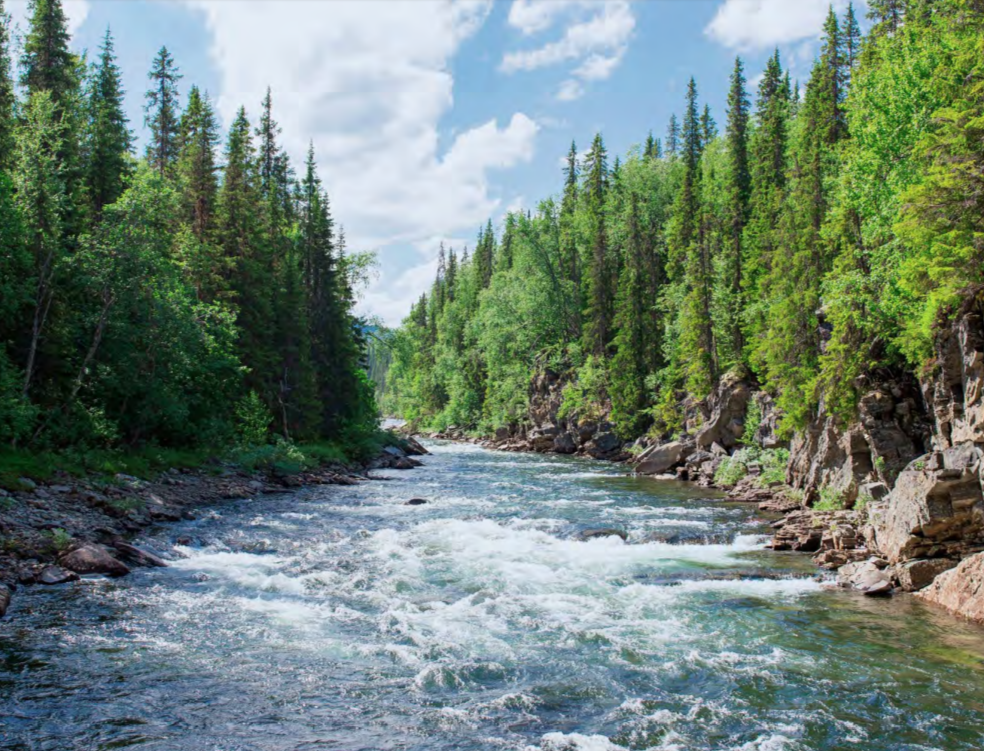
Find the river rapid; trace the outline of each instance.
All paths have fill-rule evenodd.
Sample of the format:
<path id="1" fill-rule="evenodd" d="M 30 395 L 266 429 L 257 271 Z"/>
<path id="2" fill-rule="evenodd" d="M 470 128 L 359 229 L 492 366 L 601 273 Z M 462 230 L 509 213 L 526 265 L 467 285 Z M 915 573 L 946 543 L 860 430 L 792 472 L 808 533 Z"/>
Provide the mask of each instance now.
<path id="1" fill-rule="evenodd" d="M 170 569 L 140 570 L 120 581 L 94 578 L 64 587 L 21 590 L 0 630 L 0 750 L 60 751 L 132 748 L 207 751 L 421 750 L 614 751 L 625 749 L 776 751 L 855 749 L 882 751 L 984 748 L 984 632 L 902 597 L 886 603 L 824 588 L 806 558 L 763 550 L 765 524 L 754 507 L 733 505 L 692 486 L 627 476 L 622 467 L 575 459 L 495 453 L 467 445 L 431 443 L 424 469 L 377 473 L 388 481 L 316 488 L 203 510 L 198 520 L 170 526 L 138 541 L 173 558 Z M 630 536 L 581 540 L 578 533 L 598 527 L 621 529 Z M 404 505 L 413 496 L 429 499 L 427 506 Z"/>

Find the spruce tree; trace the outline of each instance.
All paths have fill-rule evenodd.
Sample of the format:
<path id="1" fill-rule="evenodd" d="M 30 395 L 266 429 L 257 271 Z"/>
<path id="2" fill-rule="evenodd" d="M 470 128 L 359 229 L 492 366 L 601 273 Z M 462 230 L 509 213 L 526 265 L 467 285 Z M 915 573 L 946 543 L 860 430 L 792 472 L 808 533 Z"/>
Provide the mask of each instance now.
<path id="1" fill-rule="evenodd" d="M 179 104 L 177 84 L 182 78 L 167 47 L 162 47 L 157 54 L 148 77 L 152 83 L 151 88 L 146 92 L 145 123 L 152 133 L 147 149 L 147 160 L 160 176 L 172 176 L 179 150 L 180 120 Z"/>
<path id="2" fill-rule="evenodd" d="M 857 66 L 860 58 L 862 43 L 862 35 L 855 11 L 854 3 L 850 1 L 843 24 L 843 34 L 845 63 L 847 67 L 846 74 L 846 81 L 849 85 L 852 72 Z"/>
<path id="3" fill-rule="evenodd" d="M 905 13 L 906 0 L 868 0 L 868 11 L 867 16 L 873 23 L 872 33 L 879 34 L 895 34 L 901 26 Z"/>
<path id="4" fill-rule="evenodd" d="M 89 99 L 89 130 L 86 145 L 85 175 L 88 199 L 92 208 L 94 221 L 100 217 L 105 206 L 115 202 L 124 192 L 131 169 L 131 158 L 132 138 L 124 108 L 124 98 L 119 67 L 116 63 L 111 32 L 107 29 L 96 68 L 90 84 Z"/>
<path id="5" fill-rule="evenodd" d="M 669 156 L 674 157 L 678 154 L 680 143 L 680 127 L 679 122 L 675 114 L 671 116 L 668 127 L 666 145 L 666 151 Z"/>
<path id="6" fill-rule="evenodd" d="M 727 334 L 735 351 L 739 353 L 744 349 L 742 330 L 742 315 L 745 307 L 742 295 L 743 247 L 743 236 L 748 219 L 752 180 L 749 162 L 748 137 L 750 114 L 750 103 L 746 88 L 743 63 L 740 58 L 736 58 L 728 99 L 727 144 L 728 167 L 727 178 L 727 247 L 725 268 L 729 276 L 728 285 L 729 292 L 727 304 L 728 312 Z"/>
<path id="7" fill-rule="evenodd" d="M 820 61 L 821 78 L 811 77 L 812 86 L 824 89 L 819 100 L 827 107 L 828 131 L 827 140 L 831 145 L 847 135 L 847 124 L 844 104 L 846 97 L 848 67 L 845 55 L 845 40 L 840 28 L 840 24 L 836 14 L 831 6 L 825 22 Z"/>
<path id="8" fill-rule="evenodd" d="M 506 215 L 504 225 L 503 233 L 496 259 L 496 269 L 502 271 L 508 271 L 513 267 L 516 238 L 518 230 L 517 225 L 517 219 L 514 213 L 511 212 Z"/>
<path id="9" fill-rule="evenodd" d="M 588 223 L 586 270 L 585 278 L 586 286 L 585 299 L 587 306 L 585 314 L 585 350 L 601 359 L 605 356 L 610 340 L 612 322 L 613 288 L 611 261 L 609 254 L 605 210 L 609 181 L 607 152 L 600 133 L 595 136 L 584 166 L 582 196 Z"/>
<path id="10" fill-rule="evenodd" d="M 179 152 L 175 168 L 185 209 L 185 217 L 198 243 L 206 243 L 212 239 L 217 201 L 218 183 L 215 150 L 219 142 L 218 125 L 207 93 L 202 94 L 196 85 L 189 92 L 187 105 L 179 124 Z"/>
<path id="11" fill-rule="evenodd" d="M 4 7 L 4 0 L 0 0 L 0 172 L 10 169 L 13 165 L 15 145 L 14 140 L 14 110 L 16 99 L 11 68 L 11 56 L 10 17 L 6 13 Z"/>
<path id="12" fill-rule="evenodd" d="M 705 147 L 715 140 L 718 134 L 717 125 L 711 113 L 709 105 L 705 105 L 701 118 L 701 132 L 702 142 Z"/>
<path id="13" fill-rule="evenodd" d="M 29 30 L 25 38 L 21 63 L 21 84 L 30 95 L 42 91 L 47 91 L 59 114 L 75 94 L 79 83 L 77 58 L 69 49 L 69 36 L 66 17 L 61 0 L 30 0 L 28 7 L 30 22 Z"/>

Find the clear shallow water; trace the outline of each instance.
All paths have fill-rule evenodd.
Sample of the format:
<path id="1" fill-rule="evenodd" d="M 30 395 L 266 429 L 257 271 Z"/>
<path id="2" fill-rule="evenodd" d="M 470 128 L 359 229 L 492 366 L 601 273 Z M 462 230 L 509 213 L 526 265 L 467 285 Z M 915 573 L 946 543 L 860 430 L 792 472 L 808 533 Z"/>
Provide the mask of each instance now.
<path id="1" fill-rule="evenodd" d="M 415 472 L 382 474 L 393 479 L 352 488 L 330 487 L 219 507 L 197 521 L 171 526 L 142 542 L 177 556 L 169 569 L 139 571 L 123 580 L 88 580 L 71 587 L 23 590 L 0 628 L 0 749 L 88 750 L 135 747 L 200 751 L 306 751 L 316 749 L 515 749 L 519 751 L 717 750 L 980 749 L 984 744 L 984 633 L 904 598 L 886 604 L 820 588 L 806 559 L 761 550 L 762 524 L 753 508 L 729 505 L 689 486 L 625 477 L 621 469 L 585 461 L 501 454 L 445 443 Z M 578 530 L 612 526 L 630 533 L 630 545 L 616 538 L 578 541 Z M 426 507 L 403 506 L 411 496 L 431 499 Z M 189 535 L 194 544 L 175 549 L 173 539 Z"/>

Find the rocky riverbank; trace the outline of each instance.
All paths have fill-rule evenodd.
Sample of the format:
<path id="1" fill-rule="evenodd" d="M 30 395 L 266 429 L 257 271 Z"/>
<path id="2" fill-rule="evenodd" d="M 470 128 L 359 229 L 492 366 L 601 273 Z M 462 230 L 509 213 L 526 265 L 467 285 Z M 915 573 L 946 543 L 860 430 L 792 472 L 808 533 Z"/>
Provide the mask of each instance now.
<path id="1" fill-rule="evenodd" d="M 629 444 L 621 440 L 605 418 L 584 418 L 562 411 L 564 378 L 546 370 L 530 383 L 528 422 L 501 429 L 486 439 L 475 439 L 455 426 L 433 437 L 472 441 L 497 450 L 575 455 L 631 463 L 636 473 L 726 489 L 732 501 L 754 503 L 763 511 L 784 514 L 774 525 L 773 549 L 810 553 L 819 567 L 838 572 L 838 583 L 872 596 L 915 591 L 923 599 L 984 625 L 984 288 L 968 289 L 963 303 L 939 329 L 935 342 L 936 358 L 918 378 L 906 373 L 879 373 L 862 382 L 856 421 L 844 425 L 829 417 L 817 419 L 786 441 L 779 438 L 779 415 L 770 396 L 741 373 L 727 374 L 704 401 L 682 399 L 683 429 L 673 436 L 647 436 Z"/>
<path id="2" fill-rule="evenodd" d="M 127 540 L 151 525 L 193 518 L 197 509 L 227 501 L 293 492 L 299 488 L 316 485 L 350 485 L 373 480 L 370 471 L 383 468 L 411 469 L 421 464 L 415 457 L 428 453 L 416 440 L 410 439 L 386 447 L 378 457 L 362 465 L 332 464 L 293 474 L 271 470 L 247 471 L 231 465 L 218 465 L 195 470 L 171 469 L 150 480 L 121 474 L 110 477 L 75 477 L 60 473 L 44 484 L 27 477 L 20 478 L 15 491 L 0 489 L 0 618 L 5 614 L 14 592 L 21 586 L 65 584 L 87 574 L 124 576 L 134 567 L 168 565 L 156 552 L 137 548 Z"/>

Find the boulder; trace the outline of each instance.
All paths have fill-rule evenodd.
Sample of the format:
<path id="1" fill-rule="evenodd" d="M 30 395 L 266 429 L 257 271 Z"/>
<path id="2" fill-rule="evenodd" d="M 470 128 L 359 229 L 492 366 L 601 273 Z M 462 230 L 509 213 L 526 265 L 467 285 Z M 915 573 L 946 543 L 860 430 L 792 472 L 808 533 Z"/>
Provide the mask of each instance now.
<path id="1" fill-rule="evenodd" d="M 412 506 L 416 506 L 425 505 L 429 503 L 426 499 L 418 498 L 414 498 L 407 501 L 404 505 Z"/>
<path id="2" fill-rule="evenodd" d="M 167 567 L 168 564 L 158 556 L 121 540 L 117 540 L 113 542 L 113 547 L 119 552 L 121 556 L 137 565 L 148 567 Z"/>
<path id="3" fill-rule="evenodd" d="M 78 574 L 101 574 L 113 577 L 127 575 L 131 571 L 126 565 L 109 554 L 104 548 L 94 545 L 86 545 L 70 552 L 62 557 L 59 561 L 62 567 Z"/>
<path id="4" fill-rule="evenodd" d="M 751 386 L 738 374 L 730 373 L 723 377 L 708 399 L 708 407 L 711 415 L 697 433 L 696 440 L 698 447 L 707 449 L 716 443 L 728 449 L 736 447 L 744 431 L 744 422 L 752 392 Z"/>
<path id="5" fill-rule="evenodd" d="M 592 421 L 586 421 L 578 424 L 576 430 L 578 438 L 581 444 L 585 444 L 589 442 L 598 431 L 598 424 Z"/>
<path id="6" fill-rule="evenodd" d="M 693 444 L 676 441 L 653 447 L 645 452 L 638 458 L 635 470 L 637 474 L 650 475 L 662 474 L 682 463 L 696 450 Z"/>
<path id="7" fill-rule="evenodd" d="M 875 559 L 853 563 L 849 563 L 838 570 L 838 585 L 845 588 L 855 589 L 872 596 L 888 594 L 892 591 L 892 573 L 883 560 Z"/>
<path id="8" fill-rule="evenodd" d="M 565 432 L 557 436 L 553 442 L 553 451 L 559 454 L 574 454 L 577 450 L 577 444 L 574 437 L 571 433 Z"/>
<path id="9" fill-rule="evenodd" d="M 931 584 L 916 595 L 925 601 L 942 607 L 953 613 L 984 625 L 984 553 L 979 553 L 966 559 L 957 566 L 938 575 Z"/>
<path id="10" fill-rule="evenodd" d="M 914 462 L 900 475 L 895 487 L 884 502 L 871 507 L 869 511 L 874 542 L 879 551 L 894 564 L 919 558 L 962 558 L 984 545 L 984 500 L 981 483 L 982 450 L 970 444 L 963 445 L 934 453 Z"/>
<path id="11" fill-rule="evenodd" d="M 11 590 L 5 585 L 0 583 L 0 618 L 4 617 L 10 604 L 11 596 Z"/>
<path id="12" fill-rule="evenodd" d="M 58 566 L 53 565 L 49 565 L 44 567 L 37 578 L 38 583 L 49 585 L 57 585 L 77 580 L 80 578 L 78 574 L 74 572 L 66 570 Z"/>
<path id="13" fill-rule="evenodd" d="M 628 540 L 628 534 L 622 530 L 611 528 L 605 528 L 601 529 L 591 529 L 582 531 L 579 535 L 579 539 L 583 541 L 594 539 L 609 537 L 618 537 L 627 542 Z"/>
<path id="14" fill-rule="evenodd" d="M 896 576 L 900 586 L 904 591 L 911 592 L 919 591 L 930 585 L 938 575 L 958 565 L 958 561 L 951 559 L 941 558 L 937 559 L 924 559 L 909 561 L 896 567 Z"/>
<path id="15" fill-rule="evenodd" d="M 399 470 L 407 470 L 416 468 L 422 466 L 420 462 L 409 457 L 400 457 L 402 458 L 395 459 L 390 466 L 391 468 Z"/>

